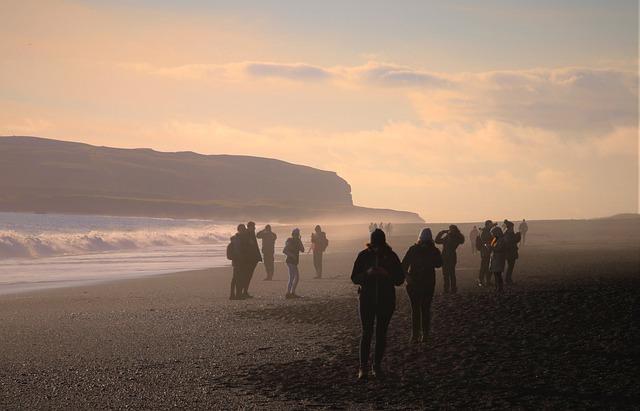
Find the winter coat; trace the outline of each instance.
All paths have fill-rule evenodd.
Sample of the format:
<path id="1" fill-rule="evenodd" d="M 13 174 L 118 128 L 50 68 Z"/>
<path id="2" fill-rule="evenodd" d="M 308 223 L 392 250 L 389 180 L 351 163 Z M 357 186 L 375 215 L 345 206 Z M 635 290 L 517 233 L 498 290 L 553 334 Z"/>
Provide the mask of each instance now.
<path id="1" fill-rule="evenodd" d="M 458 246 L 464 243 L 465 239 L 462 233 L 454 231 L 440 231 L 436 237 L 435 242 L 437 244 L 443 244 L 442 257 L 444 262 L 449 263 L 456 264 L 457 260 L 457 255 L 456 250 Z"/>
<path id="2" fill-rule="evenodd" d="M 395 287 L 403 284 L 405 278 L 404 271 L 397 255 L 387 244 L 378 248 L 368 247 L 359 253 L 354 264 L 351 277 L 352 282 L 360 286 L 359 291 L 361 303 L 384 306 L 389 308 L 395 307 Z M 368 274 L 369 269 L 376 267 L 384 269 L 388 275 L 374 275 Z"/>
<path id="3" fill-rule="evenodd" d="M 300 238 L 296 237 L 291 237 L 286 240 L 285 246 L 283 252 L 286 256 L 286 263 L 290 264 L 299 265 L 299 256 L 300 252 L 304 252 L 305 250 L 304 246 Z"/>
<path id="4" fill-rule="evenodd" d="M 262 250 L 263 254 L 272 254 L 274 253 L 276 238 L 277 240 L 277 235 L 271 231 L 261 230 L 255 236 L 262 241 Z"/>
<path id="5" fill-rule="evenodd" d="M 505 237 L 503 236 L 499 238 L 494 238 L 491 243 L 491 248 L 492 252 L 490 261 L 489 270 L 491 272 L 502 272 L 505 270 L 506 256 L 506 248 Z"/>
<path id="6" fill-rule="evenodd" d="M 518 244 L 521 240 L 521 232 L 515 233 L 512 229 L 508 229 L 504 234 L 505 248 L 506 260 L 514 260 L 519 258 L 518 248 Z"/>
<path id="7" fill-rule="evenodd" d="M 443 262 L 440 250 L 430 241 L 424 243 L 420 242 L 411 246 L 405 255 L 402 261 L 402 266 L 406 273 L 407 286 L 422 286 L 435 278 L 435 268 L 441 267 Z"/>

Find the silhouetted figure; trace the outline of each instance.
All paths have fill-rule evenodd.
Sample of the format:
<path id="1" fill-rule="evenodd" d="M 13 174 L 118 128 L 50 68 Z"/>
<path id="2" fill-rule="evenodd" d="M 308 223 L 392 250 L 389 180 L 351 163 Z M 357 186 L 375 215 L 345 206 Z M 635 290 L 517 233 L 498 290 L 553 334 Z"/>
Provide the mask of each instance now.
<path id="1" fill-rule="evenodd" d="M 231 237 L 230 242 L 227 248 L 227 258 L 232 261 L 233 272 L 231 284 L 230 297 L 231 300 L 241 299 L 243 289 L 242 285 L 244 280 L 247 267 L 246 261 L 247 229 L 244 224 L 239 224 L 237 227 L 237 233 Z"/>
<path id="2" fill-rule="evenodd" d="M 480 234 L 476 241 L 477 248 L 480 253 L 481 258 L 478 282 L 478 286 L 490 286 L 492 281 L 489 269 L 490 258 L 492 250 L 491 249 L 491 243 L 493 236 L 491 233 L 491 229 L 497 225 L 490 220 L 486 220 L 484 226 L 480 230 Z"/>
<path id="3" fill-rule="evenodd" d="M 506 245 L 504 235 L 500 227 L 493 227 L 491 231 L 493 238 L 491 241 L 491 248 L 492 254 L 491 254 L 489 270 L 495 277 L 495 288 L 497 292 L 503 292 L 503 282 L 502 273 L 505 269 L 506 255 Z"/>
<path id="4" fill-rule="evenodd" d="M 257 265 L 262 259 L 255 232 L 255 223 L 251 221 L 247 223 L 247 237 L 248 241 L 246 259 L 247 268 L 242 286 L 242 298 L 253 298 L 248 292 L 248 289 Z"/>
<path id="5" fill-rule="evenodd" d="M 432 233 L 429 228 L 425 228 L 421 232 L 417 243 L 411 246 L 408 250 L 402 261 L 402 266 L 407 274 L 406 277 L 407 282 L 406 289 L 411 303 L 412 319 L 412 331 L 411 342 L 426 342 L 429 334 L 431 317 L 431 306 L 435 288 L 435 268 L 441 267 L 443 262 L 440 251 L 435 245 L 432 237 Z"/>
<path id="6" fill-rule="evenodd" d="M 526 245 L 525 244 L 527 231 L 528 231 L 528 225 L 525 219 L 523 219 L 519 226 L 518 230 L 521 234 L 521 238 L 522 246 Z"/>
<path id="7" fill-rule="evenodd" d="M 377 227 L 381 230 L 384 231 L 385 228 L 383 222 L 380 222 L 379 226 Z"/>
<path id="8" fill-rule="evenodd" d="M 329 244 L 327 237 L 325 232 L 323 232 L 320 226 L 316 224 L 315 228 L 315 232 L 311 236 L 311 245 L 313 256 L 313 262 L 316 273 L 316 279 L 320 279 L 322 277 L 323 265 L 323 254 L 326 250 Z"/>
<path id="9" fill-rule="evenodd" d="M 387 238 L 391 239 L 392 235 L 392 226 L 391 222 L 388 222 L 386 226 L 386 232 Z"/>
<path id="10" fill-rule="evenodd" d="M 515 233 L 514 230 L 514 223 L 505 219 L 504 222 L 506 229 L 504 235 L 506 261 L 507 265 L 506 272 L 506 277 L 505 281 L 508 286 L 514 283 L 512 277 L 516 261 L 519 257 L 518 248 L 518 244 L 521 240 L 521 232 Z"/>
<path id="11" fill-rule="evenodd" d="M 477 244 L 476 246 L 477 239 L 479 235 L 479 232 L 476 225 L 475 227 L 475 224 L 469 234 L 469 243 L 471 247 L 471 249 L 472 255 L 477 253 Z"/>
<path id="12" fill-rule="evenodd" d="M 381 364 L 385 350 L 387 330 L 395 308 L 396 295 L 394 287 L 401 285 L 404 281 L 404 272 L 400 260 L 396 254 L 386 242 L 385 233 L 377 228 L 371 235 L 371 240 L 366 249 L 360 252 L 355 261 L 351 277 L 353 283 L 359 285 L 359 311 L 362 328 L 362 333 L 360 345 L 360 367 L 358 378 L 362 379 L 367 377 L 371 342 L 375 322 L 376 341 L 373 367 L 372 372 L 374 376 L 382 377 Z"/>
<path id="13" fill-rule="evenodd" d="M 256 234 L 256 238 L 261 239 L 262 245 L 262 250 L 264 266 L 265 266 L 266 276 L 265 280 L 272 280 L 274 273 L 274 264 L 275 244 L 277 236 L 271 229 L 271 225 L 266 225 L 264 229 L 260 231 Z"/>
<path id="14" fill-rule="evenodd" d="M 298 298 L 298 296 L 295 292 L 299 281 L 299 272 L 298 268 L 299 260 L 299 254 L 305 250 L 302 242 L 300 238 L 300 230 L 297 228 L 292 231 L 292 236 L 286 240 L 285 246 L 283 252 L 286 256 L 286 262 L 289 272 L 289 280 L 286 293 L 285 298 Z"/>
<path id="15" fill-rule="evenodd" d="M 457 291 L 455 269 L 457 262 L 457 254 L 456 250 L 458 246 L 464 243 L 465 238 L 456 225 L 450 225 L 448 230 L 443 230 L 439 232 L 434 243 L 443 245 L 442 256 L 443 261 L 442 266 L 444 285 L 444 294 L 452 293 L 455 294 Z"/>
<path id="16" fill-rule="evenodd" d="M 377 228 L 378 230 L 378 226 L 377 223 L 373 223 L 373 228 L 372 232 L 376 230 Z"/>

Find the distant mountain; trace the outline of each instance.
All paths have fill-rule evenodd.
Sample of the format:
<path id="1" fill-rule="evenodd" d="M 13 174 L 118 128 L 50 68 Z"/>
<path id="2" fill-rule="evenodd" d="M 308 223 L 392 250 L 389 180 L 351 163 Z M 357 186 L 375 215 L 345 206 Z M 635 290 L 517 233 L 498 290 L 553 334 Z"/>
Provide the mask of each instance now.
<path id="1" fill-rule="evenodd" d="M 612 219 L 619 220 L 636 219 L 640 219 L 640 214 L 636 213 L 622 213 L 607 217 L 605 217 L 601 218 L 604 219 Z"/>
<path id="2" fill-rule="evenodd" d="M 275 220 L 274 221 L 326 220 L 422 222 L 416 213 L 353 206 L 350 185 L 335 173 L 267 158 L 225 155 L 204 155 L 191 152 L 166 153 L 147 149 L 121 149 L 32 137 L 0 137 L 0 211 L 39 212 L 190 218 Z"/>

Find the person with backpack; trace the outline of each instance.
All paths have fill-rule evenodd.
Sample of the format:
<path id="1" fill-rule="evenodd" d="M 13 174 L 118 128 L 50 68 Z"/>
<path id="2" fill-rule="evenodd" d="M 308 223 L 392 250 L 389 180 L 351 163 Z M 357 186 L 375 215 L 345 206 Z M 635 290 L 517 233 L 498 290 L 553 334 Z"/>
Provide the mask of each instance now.
<path id="1" fill-rule="evenodd" d="M 274 273 L 274 265 L 275 243 L 278 236 L 272 231 L 271 226 L 267 224 L 263 230 L 259 231 L 256 235 L 257 239 L 261 239 L 262 244 L 262 248 L 263 260 L 265 268 L 266 274 L 266 278 L 263 280 L 272 280 Z"/>
<path id="2" fill-rule="evenodd" d="M 255 229 L 255 222 L 249 221 L 247 224 L 247 243 L 246 266 L 246 270 L 243 281 L 242 288 L 242 298 L 254 298 L 247 292 L 254 273 L 258 263 L 262 261 L 262 256 L 257 241 Z"/>
<path id="3" fill-rule="evenodd" d="M 385 233 L 377 228 L 371 235 L 370 242 L 364 250 L 359 253 L 354 263 L 351 278 L 352 282 L 359 286 L 359 313 L 361 322 L 362 332 L 360 343 L 360 366 L 357 379 L 366 379 L 368 375 L 368 368 L 371 342 L 375 323 L 375 349 L 372 373 L 374 377 L 383 378 L 381 365 L 386 345 L 387 330 L 395 308 L 396 299 L 395 286 L 400 286 L 404 281 L 404 271 L 398 257 L 387 243 Z"/>
<path id="4" fill-rule="evenodd" d="M 476 240 L 476 247 L 480 253 L 481 258 L 478 282 L 478 286 L 490 286 L 492 281 L 489 269 L 489 266 L 491 254 L 491 243 L 493 236 L 490 230 L 498 224 L 486 219 L 484 227 L 480 228 L 480 234 Z"/>
<path id="5" fill-rule="evenodd" d="M 505 219 L 504 222 L 506 229 L 504 234 L 506 263 L 507 263 L 505 283 L 508 285 L 512 285 L 513 281 L 512 277 L 516 261 L 519 257 L 518 248 L 518 244 L 521 239 L 521 232 L 515 233 L 514 230 L 514 223 Z"/>
<path id="6" fill-rule="evenodd" d="M 287 287 L 287 292 L 284 298 L 299 298 L 299 296 L 295 293 L 299 279 L 299 272 L 298 268 L 299 260 L 299 254 L 305 250 L 300 237 L 300 230 L 296 227 L 292 232 L 292 236 L 286 240 L 283 252 L 286 257 L 286 262 L 289 272 L 289 281 Z"/>
<path id="7" fill-rule="evenodd" d="M 435 274 L 435 269 L 442 266 L 443 261 L 440 250 L 435 246 L 430 228 L 423 228 L 416 243 L 409 248 L 402 261 L 402 265 L 406 275 L 406 290 L 410 300 L 411 306 L 412 330 L 411 343 L 427 342 L 431 320 L 431 306 L 434 294 L 436 281 Z"/>
<path id="8" fill-rule="evenodd" d="M 237 227 L 237 233 L 232 236 L 226 250 L 227 259 L 232 261 L 233 274 L 232 275 L 230 295 L 230 300 L 243 299 L 243 285 L 247 266 L 246 261 L 247 227 L 243 224 L 239 224 Z"/>
<path id="9" fill-rule="evenodd" d="M 503 283 L 502 272 L 505 270 L 506 254 L 507 249 L 504 235 L 500 227 L 494 226 L 491 231 L 493 237 L 490 243 L 491 255 L 490 259 L 489 270 L 495 277 L 495 288 L 496 292 L 501 293 L 503 292 Z"/>
<path id="10" fill-rule="evenodd" d="M 456 225 L 450 225 L 448 230 L 443 230 L 439 232 L 434 243 L 443 245 L 442 254 L 442 259 L 443 261 L 442 268 L 444 284 L 444 293 L 446 294 L 450 293 L 455 294 L 457 291 L 455 269 L 457 262 L 457 254 L 456 250 L 458 246 L 464 243 L 465 238 Z"/>
<path id="11" fill-rule="evenodd" d="M 323 232 L 320 226 L 316 224 L 314 232 L 311 236 L 311 248 L 313 255 L 313 262 L 316 273 L 315 279 L 319 279 L 322 277 L 323 265 L 323 254 L 326 250 L 328 246 L 329 242 L 325 232 Z"/>

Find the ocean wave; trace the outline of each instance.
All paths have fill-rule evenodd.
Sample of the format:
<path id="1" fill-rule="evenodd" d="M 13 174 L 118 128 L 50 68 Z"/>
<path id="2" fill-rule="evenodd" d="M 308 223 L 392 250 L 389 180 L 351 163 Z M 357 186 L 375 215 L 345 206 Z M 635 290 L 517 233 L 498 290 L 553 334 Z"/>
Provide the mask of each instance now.
<path id="1" fill-rule="evenodd" d="M 200 228 L 172 228 L 164 230 L 106 231 L 96 231 L 69 233 L 65 232 L 46 232 L 38 234 L 28 234 L 15 231 L 0 231 L 0 259 L 17 258 L 38 258 L 65 255 L 72 255 L 113 251 L 137 250 L 146 248 L 181 245 L 212 244 L 219 244 L 227 241 L 234 231 L 232 226 L 209 226 Z"/>

